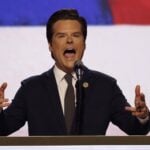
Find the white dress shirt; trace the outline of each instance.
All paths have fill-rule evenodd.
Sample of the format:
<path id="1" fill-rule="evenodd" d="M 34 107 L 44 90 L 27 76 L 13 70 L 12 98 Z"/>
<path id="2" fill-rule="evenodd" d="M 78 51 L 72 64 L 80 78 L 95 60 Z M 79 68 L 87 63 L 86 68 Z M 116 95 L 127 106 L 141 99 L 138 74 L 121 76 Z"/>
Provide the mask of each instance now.
<path id="1" fill-rule="evenodd" d="M 56 81 L 59 93 L 61 103 L 63 112 L 64 114 L 64 100 L 67 87 L 67 83 L 65 79 L 64 80 L 64 76 L 67 74 L 65 72 L 61 70 L 55 65 L 54 68 L 54 74 Z M 72 76 L 73 76 L 72 80 L 72 83 L 74 88 L 75 94 L 75 103 L 76 101 L 76 90 L 75 86 L 77 79 L 76 75 L 73 71 Z"/>

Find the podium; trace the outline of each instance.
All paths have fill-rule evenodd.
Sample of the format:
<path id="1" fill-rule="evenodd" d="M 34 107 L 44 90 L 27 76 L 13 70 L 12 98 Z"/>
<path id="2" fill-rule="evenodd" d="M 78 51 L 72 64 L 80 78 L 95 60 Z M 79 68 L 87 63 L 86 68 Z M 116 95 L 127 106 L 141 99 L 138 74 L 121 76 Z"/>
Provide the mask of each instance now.
<path id="1" fill-rule="evenodd" d="M 67 145 L 65 146 L 75 145 L 79 146 L 80 145 L 118 145 L 149 145 L 149 149 L 150 147 L 150 136 L 38 136 L 20 137 L 7 137 L 1 136 L 0 139 L 0 147 L 3 146 L 42 146 L 56 146 Z"/>

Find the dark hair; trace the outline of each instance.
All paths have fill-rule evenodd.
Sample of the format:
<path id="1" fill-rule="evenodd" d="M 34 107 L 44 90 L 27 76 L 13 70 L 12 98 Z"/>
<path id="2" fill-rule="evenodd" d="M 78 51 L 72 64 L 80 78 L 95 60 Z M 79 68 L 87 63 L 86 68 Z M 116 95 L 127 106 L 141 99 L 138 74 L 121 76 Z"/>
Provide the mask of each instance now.
<path id="1" fill-rule="evenodd" d="M 53 27 L 54 23 L 55 23 L 59 20 L 76 20 L 81 24 L 81 28 L 83 33 L 84 38 L 86 41 L 87 31 L 87 23 L 85 19 L 81 16 L 79 16 L 78 11 L 75 9 L 62 9 L 57 11 L 48 19 L 48 21 L 46 27 L 46 34 L 48 42 L 51 43 L 53 34 Z"/>

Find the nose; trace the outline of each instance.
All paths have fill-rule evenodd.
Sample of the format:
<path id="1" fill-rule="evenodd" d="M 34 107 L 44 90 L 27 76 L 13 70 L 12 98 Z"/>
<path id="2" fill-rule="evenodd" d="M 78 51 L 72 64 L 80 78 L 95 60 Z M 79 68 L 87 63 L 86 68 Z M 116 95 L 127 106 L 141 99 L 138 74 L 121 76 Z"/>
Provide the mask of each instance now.
<path id="1" fill-rule="evenodd" d="M 68 36 L 67 39 L 67 43 L 72 43 L 73 41 L 72 37 L 70 36 Z"/>

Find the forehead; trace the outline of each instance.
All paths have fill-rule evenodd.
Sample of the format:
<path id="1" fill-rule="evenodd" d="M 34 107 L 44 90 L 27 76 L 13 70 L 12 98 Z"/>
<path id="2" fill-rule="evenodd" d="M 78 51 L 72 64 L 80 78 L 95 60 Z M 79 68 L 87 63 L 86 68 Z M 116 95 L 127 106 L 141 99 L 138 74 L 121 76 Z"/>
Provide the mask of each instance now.
<path id="1" fill-rule="evenodd" d="M 74 31 L 79 31 L 77 32 L 81 31 L 81 24 L 76 20 L 60 20 L 56 22 L 55 22 L 53 26 L 53 30 L 54 32 L 65 31 L 73 30 Z"/>

